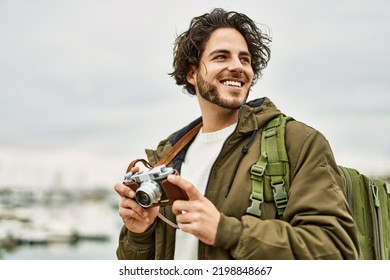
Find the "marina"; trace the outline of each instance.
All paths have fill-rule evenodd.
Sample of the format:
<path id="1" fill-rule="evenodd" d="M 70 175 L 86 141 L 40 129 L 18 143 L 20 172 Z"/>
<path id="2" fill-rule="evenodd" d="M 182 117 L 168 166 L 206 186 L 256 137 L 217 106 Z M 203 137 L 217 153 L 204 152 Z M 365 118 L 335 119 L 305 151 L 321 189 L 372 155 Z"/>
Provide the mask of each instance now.
<path id="1" fill-rule="evenodd" d="M 10 191 L 2 189 L 0 193 L 0 259 L 88 259 L 92 260 L 97 259 L 105 260 L 116 258 L 115 252 L 117 244 L 117 239 L 122 222 L 117 214 L 115 196 L 108 191 L 100 190 L 92 192 L 88 191 L 75 193 L 64 191 L 37 193 L 19 189 Z"/>

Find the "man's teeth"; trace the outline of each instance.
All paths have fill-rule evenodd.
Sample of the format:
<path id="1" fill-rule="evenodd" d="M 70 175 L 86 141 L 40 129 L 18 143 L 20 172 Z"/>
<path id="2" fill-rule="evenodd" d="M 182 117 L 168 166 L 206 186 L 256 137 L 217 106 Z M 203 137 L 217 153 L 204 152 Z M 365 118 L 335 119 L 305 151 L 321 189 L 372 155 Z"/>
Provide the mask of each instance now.
<path id="1" fill-rule="evenodd" d="M 237 81 L 232 81 L 226 80 L 228 81 L 223 81 L 223 85 L 228 86 L 241 87 L 241 83 Z"/>

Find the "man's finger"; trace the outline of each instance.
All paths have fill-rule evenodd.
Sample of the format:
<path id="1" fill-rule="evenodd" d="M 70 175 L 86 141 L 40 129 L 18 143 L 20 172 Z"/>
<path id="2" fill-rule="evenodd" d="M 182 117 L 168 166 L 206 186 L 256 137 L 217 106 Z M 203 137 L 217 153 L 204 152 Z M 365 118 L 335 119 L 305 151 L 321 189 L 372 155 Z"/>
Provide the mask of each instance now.
<path id="1" fill-rule="evenodd" d="M 133 198 L 135 197 L 135 193 L 132 189 L 125 185 L 121 183 L 118 183 L 114 185 L 114 188 L 115 190 L 119 195 L 131 198 Z"/>
<path id="2" fill-rule="evenodd" d="M 197 200 L 203 197 L 203 195 L 189 182 L 185 180 L 178 175 L 169 175 L 167 179 L 168 179 L 169 182 L 179 187 L 186 192 L 189 198 L 189 200 Z"/>

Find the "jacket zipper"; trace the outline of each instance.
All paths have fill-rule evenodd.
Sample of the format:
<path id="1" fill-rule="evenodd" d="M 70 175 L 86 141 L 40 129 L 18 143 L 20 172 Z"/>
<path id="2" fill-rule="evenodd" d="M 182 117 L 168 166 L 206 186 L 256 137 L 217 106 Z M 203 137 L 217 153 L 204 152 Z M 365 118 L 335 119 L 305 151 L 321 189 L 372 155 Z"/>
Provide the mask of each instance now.
<path id="1" fill-rule="evenodd" d="M 370 206 L 373 218 L 373 223 L 375 254 L 375 258 L 378 259 L 383 259 L 384 257 L 384 253 L 382 249 L 383 240 L 382 231 L 382 226 L 381 213 L 379 197 L 378 191 L 378 187 L 373 179 L 370 179 L 369 184 L 369 190 L 370 194 L 369 196 Z"/>
<path id="2" fill-rule="evenodd" d="M 208 187 L 210 182 L 210 178 L 216 164 L 216 163 L 220 157 L 226 145 L 237 131 L 238 129 L 239 121 L 240 121 L 243 108 L 243 106 L 242 106 L 239 111 L 237 121 L 238 119 L 236 126 L 234 130 L 229 137 L 225 140 L 219 153 L 217 157 L 210 170 L 210 171 L 206 186 L 205 195 L 207 194 Z M 204 243 L 203 243 L 199 241 L 198 259 L 200 260 L 204 259 L 204 250 L 205 246 Z M 252 136 L 249 143 L 251 143 L 254 137 Z M 257 129 L 256 131 L 252 134 L 256 134 L 257 133 Z M 256 113 L 259 111 L 255 111 L 252 113 Z M 232 177 L 236 176 L 234 175 L 236 174 L 232 174 Z M 262 111 L 261 107 L 260 110 L 261 111 Z M 246 146 L 245 144 L 244 148 Z"/>
<path id="3" fill-rule="evenodd" d="M 379 200 L 378 187 L 373 179 L 369 179 L 369 185 L 368 196 L 370 208 L 372 219 L 373 235 L 374 243 L 374 259 L 384 259 L 384 253 L 382 245 L 383 245 L 383 236 L 382 234 L 383 230 L 383 226 L 381 216 L 380 202 Z M 350 176 L 346 168 L 340 166 L 345 178 L 347 189 L 347 195 L 348 203 L 353 214 L 353 196 L 352 181 Z"/>

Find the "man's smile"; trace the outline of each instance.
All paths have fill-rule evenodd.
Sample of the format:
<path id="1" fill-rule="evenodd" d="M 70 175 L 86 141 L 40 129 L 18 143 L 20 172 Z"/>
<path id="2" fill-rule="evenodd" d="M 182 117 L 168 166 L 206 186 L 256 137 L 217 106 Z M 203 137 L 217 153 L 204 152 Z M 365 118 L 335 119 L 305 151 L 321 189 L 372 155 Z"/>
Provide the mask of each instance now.
<path id="1" fill-rule="evenodd" d="M 240 81 L 232 80 L 222 80 L 221 83 L 222 84 L 225 86 L 235 87 L 240 88 L 242 87 L 244 83 Z"/>

